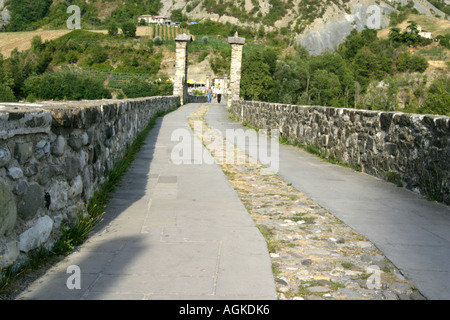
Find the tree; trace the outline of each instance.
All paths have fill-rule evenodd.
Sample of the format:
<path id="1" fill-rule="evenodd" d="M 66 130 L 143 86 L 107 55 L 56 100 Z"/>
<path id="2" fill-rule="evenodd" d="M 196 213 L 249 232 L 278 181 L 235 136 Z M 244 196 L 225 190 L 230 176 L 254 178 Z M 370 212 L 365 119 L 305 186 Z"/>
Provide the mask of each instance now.
<path id="1" fill-rule="evenodd" d="M 7 31 L 14 31 L 33 30 L 35 27 L 35 23 L 42 18 L 47 14 L 52 3 L 52 0 L 10 0 L 8 4 L 8 8 L 11 13 L 11 22 L 7 26 Z"/>
<path id="2" fill-rule="evenodd" d="M 333 105 L 335 101 L 339 94 L 341 85 L 338 76 L 332 73 L 325 70 L 319 69 L 311 76 L 311 95 L 314 99 L 315 103 L 321 105 Z"/>
<path id="3" fill-rule="evenodd" d="M 276 69 L 276 67 L 278 54 L 276 50 L 275 49 L 267 48 L 262 51 L 262 57 L 264 61 L 269 67 L 269 71 L 272 76 Z"/>
<path id="4" fill-rule="evenodd" d="M 401 30 L 400 28 L 396 27 L 390 29 L 389 35 L 388 37 L 392 44 L 395 46 L 396 43 L 400 43 L 402 41 Z"/>
<path id="5" fill-rule="evenodd" d="M 411 33 L 417 34 L 418 32 L 418 26 L 416 22 L 414 21 L 408 21 L 409 25 L 408 25 L 406 30 Z"/>
<path id="6" fill-rule="evenodd" d="M 111 21 L 108 27 L 108 34 L 112 36 L 116 35 L 117 33 L 118 35 L 118 27 L 116 22 L 115 21 Z"/>
<path id="7" fill-rule="evenodd" d="M 130 21 L 126 22 L 122 25 L 122 31 L 125 37 L 130 37 L 134 38 L 136 35 L 136 26 L 134 22 Z"/>
<path id="8" fill-rule="evenodd" d="M 364 38 L 362 37 L 360 33 L 358 33 L 356 29 L 352 29 L 349 36 L 346 39 L 339 47 L 338 49 L 338 53 L 340 53 L 342 57 L 348 60 L 352 60 L 358 52 L 365 44 Z"/>
<path id="9" fill-rule="evenodd" d="M 409 51 L 403 51 L 399 56 L 397 60 L 397 70 L 401 72 L 418 72 L 422 73 L 426 70 L 428 66 L 428 62 L 424 57 L 418 56 L 412 56 Z"/>
<path id="10" fill-rule="evenodd" d="M 104 48 L 100 46 L 97 46 L 93 48 L 92 57 L 92 63 L 101 63 L 105 62 L 108 58 L 108 54 L 104 51 Z"/>
<path id="11" fill-rule="evenodd" d="M 52 62 L 53 58 L 52 54 L 48 51 L 44 50 L 43 51 L 36 53 L 35 54 L 35 64 L 33 67 L 33 72 L 37 74 L 41 74 L 44 73 L 47 69 L 50 63 Z"/>
<path id="12" fill-rule="evenodd" d="M 345 67 L 343 75 L 341 81 L 342 89 L 344 94 L 345 104 L 344 102 L 344 107 L 348 107 L 349 103 L 350 95 L 352 93 L 355 83 L 355 79 L 352 71 L 347 67 Z"/>
<path id="13" fill-rule="evenodd" d="M 262 24 L 258 30 L 258 37 L 262 39 L 263 37 L 264 39 L 265 33 L 265 29 L 263 25 Z"/>
<path id="14" fill-rule="evenodd" d="M 426 102 L 426 107 L 425 112 L 450 116 L 450 77 L 442 76 L 443 77 L 436 78 L 430 86 L 427 93 Z"/>
<path id="15" fill-rule="evenodd" d="M 244 58 L 242 65 L 241 88 L 240 94 L 253 100 L 266 100 L 270 96 L 270 92 L 274 84 L 270 72 L 270 68 L 263 58 L 263 53 L 260 51 L 255 51 Z"/>
<path id="16" fill-rule="evenodd" d="M 297 103 L 304 92 L 307 93 L 310 75 L 308 61 L 297 56 L 288 58 L 284 61 L 279 61 L 277 64 L 276 70 L 274 74 L 274 79 L 278 82 L 279 86 L 278 94 L 279 96 L 279 102 L 289 104 L 293 104 Z"/>
<path id="17" fill-rule="evenodd" d="M 170 17 L 171 21 L 180 22 L 180 23 L 189 21 L 187 15 L 183 14 L 181 9 L 176 9 L 172 11 Z"/>
<path id="18" fill-rule="evenodd" d="M 164 43 L 163 42 L 160 36 L 156 36 L 153 40 L 153 44 L 156 46 L 160 46 Z"/>
<path id="19" fill-rule="evenodd" d="M 409 70 L 413 72 L 415 71 L 418 72 L 422 73 L 428 68 L 429 64 L 427 60 L 423 57 L 419 56 L 412 56 L 410 62 Z"/>
<path id="20" fill-rule="evenodd" d="M 40 52 L 44 47 L 43 45 L 41 36 L 37 35 L 33 37 L 31 41 L 31 47 L 32 51 L 36 52 Z"/>
<path id="21" fill-rule="evenodd" d="M 415 46 L 421 43 L 422 41 L 422 37 L 418 34 L 418 30 L 417 23 L 413 21 L 408 21 L 409 23 L 405 32 L 402 33 L 401 38 L 401 42 L 406 43 L 404 44 Z"/>
<path id="22" fill-rule="evenodd" d="M 13 90 L 15 95 L 19 97 L 22 93 L 25 79 L 33 72 L 33 65 L 27 52 L 19 52 L 16 47 L 11 53 L 11 55 L 6 64 L 5 69 L 11 76 L 10 80 L 11 82 L 10 88 Z"/>
<path id="23" fill-rule="evenodd" d="M 78 100 L 85 99 L 89 100 L 96 99 L 111 98 L 111 94 L 103 85 L 102 81 L 89 78 L 88 76 L 80 75 L 69 72 L 64 72 L 60 73 L 45 73 L 41 75 L 32 75 L 25 81 L 24 90 L 25 96 L 33 96 L 39 99 L 46 100 L 50 99 L 63 100 Z"/>
<path id="24" fill-rule="evenodd" d="M 366 27 L 366 28 L 361 31 L 361 36 L 364 40 L 365 44 L 366 45 L 370 44 L 374 42 L 378 39 L 377 34 L 377 30 L 375 29 L 371 29 Z"/>
<path id="25" fill-rule="evenodd" d="M 154 96 L 158 94 L 158 88 L 157 86 L 140 79 L 136 77 L 137 78 L 133 78 L 128 82 L 126 84 L 122 89 L 125 94 L 128 98 L 147 97 Z"/>
<path id="26" fill-rule="evenodd" d="M 328 52 L 325 52 L 324 54 L 317 56 L 312 57 L 310 63 L 310 70 L 312 74 L 317 70 L 321 69 L 333 73 L 342 79 L 344 73 L 345 67 L 345 62 L 342 58 L 340 54 L 336 54 Z"/>
<path id="27" fill-rule="evenodd" d="M 0 102 L 16 102 L 17 100 L 15 96 L 13 91 L 7 86 L 2 84 L 0 84 Z"/>
<path id="28" fill-rule="evenodd" d="M 364 47 L 357 53 L 352 64 L 352 68 L 356 79 L 362 87 L 363 91 L 365 90 L 371 79 L 376 79 L 380 80 L 384 74 L 382 67 L 382 57 L 375 55 L 371 50 L 366 47 Z"/>
<path id="29" fill-rule="evenodd" d="M 0 52 L 0 84 L 4 84 L 5 80 L 5 72 L 3 64 L 4 64 L 3 56 Z"/>

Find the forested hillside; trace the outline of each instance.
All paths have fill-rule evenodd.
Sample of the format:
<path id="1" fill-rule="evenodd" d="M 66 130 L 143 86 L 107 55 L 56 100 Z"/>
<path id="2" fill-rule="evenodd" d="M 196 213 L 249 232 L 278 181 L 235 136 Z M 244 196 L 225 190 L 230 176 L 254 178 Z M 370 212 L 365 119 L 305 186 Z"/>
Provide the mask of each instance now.
<path id="1" fill-rule="evenodd" d="M 134 97 L 162 95 L 172 94 L 172 84 L 166 81 L 168 77 L 160 72 L 160 67 L 162 56 L 161 42 L 157 42 L 152 39 L 141 39 L 113 34 L 96 33 L 80 30 L 75 30 L 53 41 L 43 41 L 38 35 L 33 38 L 30 49 L 23 51 L 13 50 L 9 59 L 0 59 L 0 101 L 11 101 L 24 100 L 32 102 L 36 100 L 69 100 Z"/>
<path id="2" fill-rule="evenodd" d="M 432 43 L 426 39 L 417 37 L 415 33 L 401 32 L 394 28 L 388 39 L 379 39 L 375 30 L 366 29 L 361 32 L 353 31 L 335 53 L 327 52 L 321 55 L 312 56 L 301 46 L 281 58 L 275 51 L 265 48 L 248 53 L 244 58 L 240 93 L 248 99 L 260 100 L 290 104 L 309 105 L 319 105 L 392 111 L 396 110 L 417 113 L 430 113 L 450 115 L 450 79 L 448 71 L 448 59 L 445 68 L 432 73 L 426 72 L 429 66 L 426 54 L 437 53 L 447 56 L 449 51 L 444 47 Z M 412 54 L 409 46 L 414 46 L 419 54 Z"/>
<path id="3" fill-rule="evenodd" d="M 296 42 L 291 32 L 297 25 L 292 23 L 287 27 L 273 27 L 280 23 L 276 18 L 299 10 L 302 1 L 241 1 L 239 6 L 232 6 L 236 1 L 214 0 L 179 2 L 152 0 L 93 0 L 88 3 L 81 0 L 20 0 L 9 0 L 12 19 L 6 31 L 30 30 L 38 28 L 66 28 L 67 4 L 78 4 L 82 10 L 82 29 L 104 29 L 103 34 L 77 30 L 53 41 L 45 41 L 35 36 L 29 50 L 13 50 L 9 58 L 0 58 L 0 101 L 100 98 L 107 97 L 132 97 L 165 94 L 171 94 L 171 83 L 166 81 L 173 74 L 168 74 L 167 54 L 174 51 L 174 36 L 180 32 L 191 32 L 196 40 L 189 46 L 191 67 L 206 62 L 214 75 L 229 74 L 230 50 L 226 38 L 236 32 L 246 38 L 242 73 L 241 94 L 244 98 L 295 104 L 316 104 L 332 106 L 427 113 L 450 114 L 449 51 L 450 30 L 447 20 L 419 15 L 411 2 L 391 14 L 389 27 L 384 30 L 365 29 L 358 31 L 355 27 L 341 44 L 323 53 L 313 54 Z M 163 26 L 140 26 L 144 32 L 136 34 L 137 15 L 144 13 L 169 13 L 173 21 L 181 21 L 185 29 Z M 254 27 L 246 23 L 235 24 L 226 19 L 222 22 L 212 19 L 216 14 L 253 23 Z M 439 42 L 419 36 L 418 22 L 428 29 Z M 314 1 L 301 10 L 302 14 L 313 13 L 315 18 L 320 12 Z M 210 16 L 194 24 L 187 24 L 199 12 L 209 12 Z M 449 9 L 445 2 L 434 0 L 436 7 L 445 12 Z M 57 86 L 59 82 L 67 83 L 66 87 Z"/>
<path id="4" fill-rule="evenodd" d="M 66 21 L 69 16 L 66 12 L 69 5 L 76 5 L 81 8 L 82 28 L 97 28 L 106 27 L 112 20 L 121 23 L 131 20 L 135 21 L 137 16 L 143 14 L 157 14 L 162 7 L 161 0 L 126 0 L 122 1 L 112 0 L 93 0 L 89 1 L 81 0 L 8 0 L 8 10 L 10 11 L 11 19 L 10 23 L 5 27 L 5 31 L 25 31 L 34 30 L 40 27 L 49 28 L 66 28 Z"/>
<path id="5" fill-rule="evenodd" d="M 89 1 L 79 0 L 9 0 L 8 8 L 11 13 L 11 24 L 6 28 L 10 31 L 31 30 L 37 27 L 48 25 L 55 27 L 63 26 L 68 5 L 78 5 L 82 11 L 82 15 L 85 20 L 99 24 L 108 23 L 112 18 L 121 22 L 129 19 L 133 19 L 142 14 L 160 14 L 168 16 L 175 10 L 180 10 L 192 19 L 211 18 L 215 20 L 221 19 L 225 22 L 229 20 L 243 26 L 250 26 L 263 25 L 267 27 L 286 27 L 291 24 L 297 32 L 315 19 L 323 16 L 327 6 L 334 5 L 343 10 L 348 9 L 347 4 L 350 0 L 315 0 L 311 1 L 301 0 L 288 1 L 284 0 L 192 0 L 182 1 L 160 0 L 93 0 Z"/>

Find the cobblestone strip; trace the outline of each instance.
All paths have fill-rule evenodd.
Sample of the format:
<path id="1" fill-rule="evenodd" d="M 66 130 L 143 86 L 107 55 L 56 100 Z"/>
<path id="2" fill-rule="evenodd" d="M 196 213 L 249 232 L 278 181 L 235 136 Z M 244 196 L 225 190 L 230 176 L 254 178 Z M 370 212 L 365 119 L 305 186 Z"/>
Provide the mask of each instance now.
<path id="1" fill-rule="evenodd" d="M 284 300 L 372 300 L 425 299 L 409 280 L 404 278 L 399 271 L 372 243 L 317 204 L 255 160 L 250 159 L 246 154 L 233 146 L 234 154 L 240 159 L 246 159 L 245 164 L 234 164 L 224 163 L 209 145 L 209 141 L 228 143 L 221 134 L 211 129 L 202 117 L 209 109 L 209 104 L 202 104 L 189 118 L 190 128 L 199 127 L 194 125 L 197 120 L 202 122 L 202 131 L 195 130 L 195 134 L 202 139 L 203 143 L 219 164 L 267 242 L 279 299 Z M 225 152 L 232 149 L 224 148 Z"/>

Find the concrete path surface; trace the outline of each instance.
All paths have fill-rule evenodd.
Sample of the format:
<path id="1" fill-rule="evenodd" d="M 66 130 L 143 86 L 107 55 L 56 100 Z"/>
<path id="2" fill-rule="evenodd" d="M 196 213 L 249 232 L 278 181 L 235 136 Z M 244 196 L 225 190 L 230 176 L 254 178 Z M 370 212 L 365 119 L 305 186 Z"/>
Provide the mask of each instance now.
<path id="1" fill-rule="evenodd" d="M 250 299 L 276 299 L 276 290 L 272 273 L 270 259 L 264 239 L 220 168 L 217 164 L 176 164 L 171 161 L 171 154 L 175 146 L 181 143 L 191 143 L 190 139 L 171 141 L 173 132 L 191 133 L 186 117 L 197 109 L 198 104 L 188 104 L 160 119 L 149 135 L 135 162 L 112 197 L 103 221 L 91 238 L 76 251 L 46 273 L 17 298 L 46 300 L 57 299 Z M 69 289 L 66 283 L 75 284 L 74 273 L 67 268 L 72 265 L 79 266 L 81 289 Z"/>
<path id="2" fill-rule="evenodd" d="M 279 145 L 279 176 L 305 194 L 376 245 L 407 278 L 413 282 L 423 295 L 429 299 L 450 299 L 450 207 L 426 200 L 415 193 L 368 175 L 322 161 L 317 157 L 293 146 Z M 211 127 L 223 133 L 228 129 L 246 129 L 239 124 L 228 119 L 228 113 L 225 107 L 213 106 L 204 118 Z M 259 147 L 251 144 L 250 148 Z M 261 154 L 269 154 L 265 151 Z"/>

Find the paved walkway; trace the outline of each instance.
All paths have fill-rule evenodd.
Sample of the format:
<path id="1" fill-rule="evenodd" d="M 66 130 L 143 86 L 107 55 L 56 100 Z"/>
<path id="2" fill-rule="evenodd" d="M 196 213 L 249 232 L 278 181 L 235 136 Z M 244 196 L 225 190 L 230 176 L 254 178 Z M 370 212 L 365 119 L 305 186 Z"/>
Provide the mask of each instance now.
<path id="1" fill-rule="evenodd" d="M 280 145 L 279 176 L 305 194 L 376 245 L 428 299 L 450 299 L 450 208 L 442 204 L 431 202 L 412 192 L 368 175 L 354 172 L 350 169 L 324 162 L 317 157 L 292 146 Z M 204 117 L 209 125 L 223 133 L 228 129 L 239 129 L 244 127 L 230 120 L 226 108 L 213 107 Z"/>
<path id="2" fill-rule="evenodd" d="M 189 104 L 164 117 L 151 132 L 133 167 L 125 177 L 121 188 L 116 192 L 99 229 L 79 250 L 53 268 L 26 290 L 18 299 L 276 299 L 276 293 L 266 243 L 218 165 L 198 164 L 176 165 L 170 161 L 173 148 L 180 141 L 171 141 L 171 135 L 177 130 L 190 131 L 186 118 L 200 105 Z M 277 174 L 374 243 L 428 299 L 450 299 L 450 211 L 448 206 L 430 202 L 411 192 L 362 173 L 327 163 L 295 147 L 280 145 L 280 166 Z M 214 105 L 204 118 L 210 126 L 222 132 L 243 127 L 229 119 L 225 106 Z M 81 290 L 69 290 L 65 284 L 69 276 L 66 272 L 69 265 L 79 265 L 81 272 Z"/>
<path id="3" fill-rule="evenodd" d="M 174 164 L 171 160 L 171 151 L 181 142 L 191 144 L 190 139 L 171 141 L 171 135 L 175 132 L 191 132 L 186 117 L 197 109 L 198 104 L 189 104 L 159 119 L 158 123 L 150 133 L 134 164 L 124 178 L 122 185 L 113 196 L 104 219 L 95 234 L 75 252 L 58 264 L 30 286 L 18 299 L 205 299 L 276 299 L 276 290 L 272 273 L 270 259 L 264 239 L 222 171 L 217 164 Z M 67 270 L 70 265 L 79 265 L 81 273 L 81 289 L 69 290 L 66 284 L 70 275 Z"/>

